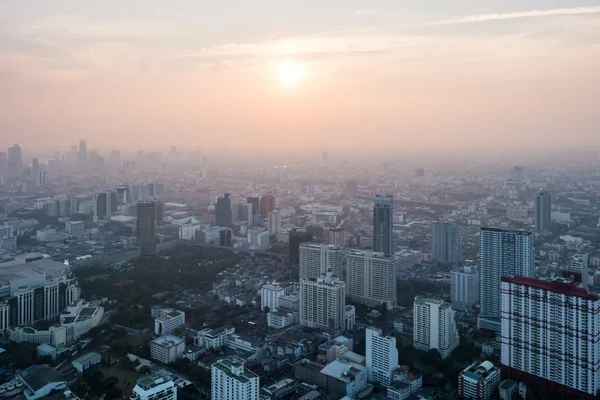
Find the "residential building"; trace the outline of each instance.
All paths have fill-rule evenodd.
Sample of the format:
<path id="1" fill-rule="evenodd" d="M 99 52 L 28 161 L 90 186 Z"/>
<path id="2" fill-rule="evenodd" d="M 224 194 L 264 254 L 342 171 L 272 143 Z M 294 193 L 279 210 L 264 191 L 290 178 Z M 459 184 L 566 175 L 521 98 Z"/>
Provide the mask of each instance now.
<path id="1" fill-rule="evenodd" d="M 514 231 L 485 227 L 480 229 L 480 267 L 479 271 L 480 279 L 480 295 L 479 299 L 480 307 L 480 313 L 478 317 L 478 329 L 488 329 L 499 332 L 500 326 L 501 307 L 500 303 L 501 297 L 500 281 L 503 276 L 509 277 L 517 275 L 529 277 L 533 277 L 535 273 L 535 254 L 533 233 L 524 231 Z"/>
<path id="2" fill-rule="evenodd" d="M 172 332 L 176 329 L 185 325 L 185 312 L 171 309 L 169 312 L 163 314 L 155 319 L 154 323 L 155 331 L 155 335 L 159 336 L 167 334 Z"/>
<path id="3" fill-rule="evenodd" d="M 456 266 L 461 262 L 461 239 L 460 232 L 455 223 L 447 222 L 432 222 L 432 258 L 440 264 Z"/>
<path id="4" fill-rule="evenodd" d="M 139 378 L 131 396 L 131 400 L 177 400 L 177 388 L 172 380 L 159 375 L 150 375 L 148 376 L 143 376 Z"/>
<path id="5" fill-rule="evenodd" d="M 476 266 L 460 266 L 451 271 L 451 297 L 452 307 L 456 310 L 463 311 L 468 310 L 472 310 L 479 300 L 479 272 Z"/>
<path id="6" fill-rule="evenodd" d="M 151 341 L 151 358 L 165 364 L 172 363 L 184 353 L 186 348 L 184 339 L 170 335 L 164 335 Z"/>
<path id="7" fill-rule="evenodd" d="M 547 191 L 541 191 L 536 195 L 535 204 L 535 228 L 537 232 L 545 231 L 549 230 L 551 225 L 552 220 L 551 199 L 551 194 Z"/>
<path id="8" fill-rule="evenodd" d="M 393 373 L 398 367 L 398 354 L 395 337 L 391 336 L 384 336 L 381 329 L 370 327 L 365 329 L 366 339 L 366 362 L 368 381 L 381 386 L 389 386 L 392 382 Z"/>
<path id="9" fill-rule="evenodd" d="M 455 320 L 455 313 L 450 304 L 441 300 L 428 298 L 417 296 L 414 301 L 413 328 L 413 333 L 414 347 L 419 350 L 426 351 L 434 349 L 438 351 L 442 359 L 447 358 L 459 344 L 459 336 Z"/>
<path id="10" fill-rule="evenodd" d="M 393 198 L 390 196 L 384 196 L 379 195 L 375 196 L 375 204 L 373 210 L 373 250 L 376 252 L 381 252 L 389 255 L 394 254 L 395 244 L 394 245 L 393 226 Z"/>
<path id="11" fill-rule="evenodd" d="M 264 284 L 261 289 L 261 310 L 264 311 L 266 307 L 271 311 L 278 311 L 279 301 L 278 303 L 279 298 L 285 294 L 285 288 L 278 283 Z"/>
<path id="12" fill-rule="evenodd" d="M 370 251 L 365 251 L 348 249 L 345 250 L 346 270 L 346 287 L 347 295 L 352 300 L 370 306 L 378 306 L 382 304 L 386 304 L 388 309 L 393 309 L 396 305 L 396 299 L 397 295 L 396 286 L 396 275 L 394 257 L 381 253 L 377 253 Z"/>
<path id="13" fill-rule="evenodd" d="M 481 363 L 475 362 L 461 372 L 458 378 L 458 393 L 461 399 L 484 400 L 488 400 L 492 398 L 497 394 L 498 388 L 501 378 L 501 373 L 500 368 L 496 367 L 491 361 L 485 361 Z"/>
<path id="14" fill-rule="evenodd" d="M 141 249 L 141 256 L 156 256 L 156 203 L 152 201 L 141 201 L 137 203 L 137 225 L 136 229 L 138 244 Z"/>
<path id="15" fill-rule="evenodd" d="M 502 313 L 501 354 L 503 377 L 525 383 L 536 390 L 548 390 L 559 398 L 595 398 L 600 388 L 600 297 L 581 287 L 579 281 L 562 278 L 543 280 L 519 276 L 502 278 L 502 288 L 501 309 Z"/>
<path id="16" fill-rule="evenodd" d="M 236 358 L 230 358 L 228 359 L 222 359 L 213 364 L 211 368 L 211 400 L 259 400 L 259 377 L 244 366 L 244 361 Z"/>
<path id="17" fill-rule="evenodd" d="M 345 300 L 345 282 L 330 274 L 320 278 L 300 278 L 300 321 L 301 325 L 312 328 L 335 329 L 344 330 Z"/>
<path id="18" fill-rule="evenodd" d="M 311 243 L 302 243 L 299 247 L 300 256 L 299 265 L 299 270 L 300 278 L 317 278 L 329 272 L 333 273 L 336 276 L 343 279 L 344 273 L 344 249 L 331 245 Z"/>

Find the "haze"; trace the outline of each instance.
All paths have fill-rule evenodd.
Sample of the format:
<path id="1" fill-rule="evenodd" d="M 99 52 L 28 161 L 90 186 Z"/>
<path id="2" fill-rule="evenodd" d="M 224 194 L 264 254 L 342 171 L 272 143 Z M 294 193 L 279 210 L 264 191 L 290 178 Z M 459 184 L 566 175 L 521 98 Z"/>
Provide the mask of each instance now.
<path id="1" fill-rule="evenodd" d="M 375 150 L 398 153 L 468 151 L 521 151 L 529 149 L 591 148 L 600 144 L 600 123 L 597 114 L 600 80 L 600 2 L 580 0 L 506 0 L 501 2 L 486 0 L 425 0 L 417 2 L 338 0 L 293 2 L 274 0 L 246 1 L 151 0 L 129 1 L 0 1 L 0 145 L 5 148 L 15 142 L 28 149 L 65 149 L 85 138 L 92 147 L 132 149 L 166 149 L 170 144 L 191 148 L 230 147 L 252 151 L 253 147 L 287 154 L 310 148 L 317 155 L 323 148 Z M 306 71 L 299 83 L 287 88 L 278 81 L 277 65 L 291 58 Z"/>

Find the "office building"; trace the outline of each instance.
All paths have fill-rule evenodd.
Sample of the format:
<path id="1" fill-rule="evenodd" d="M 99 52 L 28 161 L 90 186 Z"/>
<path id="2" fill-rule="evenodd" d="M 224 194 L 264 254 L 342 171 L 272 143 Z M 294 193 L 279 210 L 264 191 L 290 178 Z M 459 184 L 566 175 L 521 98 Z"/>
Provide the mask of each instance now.
<path id="1" fill-rule="evenodd" d="M 226 359 L 222 359 L 218 361 L 211 366 L 211 400 L 259 400 L 259 377 L 249 370 L 245 368 L 244 361 L 234 357 Z"/>
<path id="2" fill-rule="evenodd" d="M 256 223 L 258 221 L 260 205 L 260 198 L 258 197 L 247 197 L 247 204 L 251 204 L 252 213 L 251 216 L 253 222 L 249 225 Z"/>
<path id="3" fill-rule="evenodd" d="M 393 381 L 393 373 L 398 367 L 398 354 L 395 337 L 391 336 L 384 336 L 381 329 L 370 327 L 365 329 L 366 341 L 366 362 L 368 382 L 382 386 L 389 386 Z"/>
<path id="4" fill-rule="evenodd" d="M 536 195 L 535 204 L 535 228 L 537 232 L 540 232 L 549 230 L 551 225 L 552 220 L 551 199 L 551 194 L 547 191 L 541 191 Z"/>
<path id="5" fill-rule="evenodd" d="M 345 232 L 343 227 L 334 227 L 336 228 L 331 228 L 329 231 L 329 244 L 343 248 L 346 247 Z"/>
<path id="6" fill-rule="evenodd" d="M 459 264 L 461 260 L 461 239 L 459 230 L 455 223 L 445 222 L 432 222 L 432 258 L 440 264 L 455 266 Z"/>
<path id="7" fill-rule="evenodd" d="M 126 186 L 121 186 L 114 189 L 116 190 L 117 200 L 118 204 L 126 204 L 132 201 L 131 195 L 130 188 Z"/>
<path id="8" fill-rule="evenodd" d="M 270 235 L 277 235 L 280 231 L 281 220 L 280 219 L 280 215 L 278 211 L 271 211 L 268 215 L 268 230 Z"/>
<path id="9" fill-rule="evenodd" d="M 154 322 L 155 330 L 155 335 L 159 336 L 171 333 L 176 329 L 185 325 L 185 312 L 171 309 L 167 309 L 165 312 L 161 312 L 161 315 L 156 318 Z"/>
<path id="10" fill-rule="evenodd" d="M 141 256 L 152 256 L 156 255 L 156 206 L 155 202 L 149 201 L 142 201 L 137 203 L 137 229 L 136 229 L 138 244 L 141 248 Z"/>
<path id="11" fill-rule="evenodd" d="M 232 230 L 227 228 L 224 228 L 219 230 L 219 244 L 220 246 L 231 247 L 233 246 L 232 239 Z"/>
<path id="12" fill-rule="evenodd" d="M 67 221 L 65 225 L 68 233 L 74 236 L 82 235 L 85 231 L 85 225 L 84 221 Z"/>
<path id="13" fill-rule="evenodd" d="M 328 272 L 332 272 L 336 276 L 343 279 L 344 275 L 344 251 L 342 248 L 330 245 L 311 243 L 302 243 L 299 247 L 300 254 L 299 273 L 301 278 L 316 278 L 320 277 Z"/>
<path id="14" fill-rule="evenodd" d="M 170 335 L 165 335 L 151 341 L 151 358 L 165 364 L 172 363 L 184 353 L 186 348 L 184 339 Z"/>
<path id="15" fill-rule="evenodd" d="M 278 311 L 279 305 L 279 298 L 285 294 L 285 288 L 277 283 L 263 285 L 261 289 L 261 310 L 264 311 L 266 307 L 271 311 Z"/>
<path id="16" fill-rule="evenodd" d="M 385 196 L 377 195 L 375 198 L 375 204 L 373 210 L 373 249 L 375 252 L 379 252 L 391 255 L 394 251 L 395 247 L 393 238 L 393 198 L 390 196 Z"/>
<path id="17" fill-rule="evenodd" d="M 479 272 L 476 266 L 460 266 L 451 271 L 451 300 L 453 309 L 461 311 L 472 310 L 479 300 Z"/>
<path id="18" fill-rule="evenodd" d="M 270 212 L 273 212 L 275 208 L 275 197 L 272 195 L 265 195 L 261 197 L 260 202 L 260 214 L 263 218 L 267 218 Z"/>
<path id="19" fill-rule="evenodd" d="M 600 297 L 579 286 L 580 282 L 563 278 L 556 278 L 552 280 L 540 280 L 528 277 L 517 276 L 513 277 L 502 277 L 502 293 L 501 306 L 502 316 L 501 345 L 501 357 L 503 377 L 518 381 L 522 381 L 535 390 L 547 390 L 558 398 L 595 398 L 600 388 Z"/>
<path id="20" fill-rule="evenodd" d="M 159 375 L 150 375 L 148 376 L 143 376 L 139 378 L 131 396 L 131 400 L 177 400 L 177 388 L 172 380 Z"/>
<path id="21" fill-rule="evenodd" d="M 298 229 L 292 229 L 289 233 L 289 241 L 288 252 L 289 260 L 291 265 L 298 265 L 300 260 L 300 244 L 307 242 L 312 242 L 312 234 L 304 230 Z"/>
<path id="22" fill-rule="evenodd" d="M 533 277 L 535 273 L 535 252 L 532 233 L 523 231 L 512 231 L 486 227 L 480 229 L 480 267 L 479 271 L 480 277 L 480 296 L 479 300 L 480 306 L 480 313 L 478 317 L 478 328 L 492 330 L 496 332 L 500 331 L 500 309 L 501 292 L 500 285 L 501 277 L 505 276 L 509 277 L 517 275 L 529 277 Z"/>
<path id="23" fill-rule="evenodd" d="M 13 146 L 8 149 L 7 167 L 8 175 L 21 177 L 23 173 L 23 165 L 21 148 L 18 144 L 14 144 Z"/>
<path id="24" fill-rule="evenodd" d="M 223 197 L 219 197 L 215 206 L 215 225 L 222 227 L 232 227 L 232 214 L 230 194 L 226 192 Z"/>
<path id="25" fill-rule="evenodd" d="M 397 292 L 396 291 L 395 266 L 394 257 L 382 253 L 348 249 L 345 251 L 346 273 L 346 288 L 347 296 L 353 301 L 370 306 L 378 306 L 386 303 L 387 309 L 393 309 L 396 305 Z"/>
<path id="26" fill-rule="evenodd" d="M 414 347 L 419 350 L 426 351 L 434 349 L 438 351 L 442 359 L 448 357 L 451 353 L 459 344 L 459 336 L 455 321 L 455 313 L 450 304 L 441 300 L 428 298 L 417 296 L 414 300 L 413 333 Z"/>
<path id="27" fill-rule="evenodd" d="M 337 330 L 344 330 L 345 300 L 345 283 L 340 279 L 330 275 L 319 278 L 300 278 L 300 321 L 301 325 L 311 328 L 317 328 Z"/>
<path id="28" fill-rule="evenodd" d="M 118 202 L 117 199 L 117 192 L 107 190 L 95 195 L 93 201 L 94 213 L 94 217 L 99 218 L 104 218 L 109 217 L 117 211 Z"/>
<path id="29" fill-rule="evenodd" d="M 496 367 L 491 361 L 485 361 L 481 363 L 475 362 L 461 372 L 458 378 L 458 394 L 461 399 L 482 400 L 487 400 L 495 398 L 501 378 L 501 373 L 500 368 Z"/>

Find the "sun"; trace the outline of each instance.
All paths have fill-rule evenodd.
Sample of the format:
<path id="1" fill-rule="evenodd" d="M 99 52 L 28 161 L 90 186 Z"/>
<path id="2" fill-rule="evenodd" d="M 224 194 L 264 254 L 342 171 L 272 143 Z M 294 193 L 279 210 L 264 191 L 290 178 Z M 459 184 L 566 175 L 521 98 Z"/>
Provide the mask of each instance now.
<path id="1" fill-rule="evenodd" d="M 298 63 L 292 60 L 284 60 L 278 67 L 278 80 L 286 87 L 292 87 L 297 86 L 299 82 L 303 76 L 303 70 L 302 66 Z"/>

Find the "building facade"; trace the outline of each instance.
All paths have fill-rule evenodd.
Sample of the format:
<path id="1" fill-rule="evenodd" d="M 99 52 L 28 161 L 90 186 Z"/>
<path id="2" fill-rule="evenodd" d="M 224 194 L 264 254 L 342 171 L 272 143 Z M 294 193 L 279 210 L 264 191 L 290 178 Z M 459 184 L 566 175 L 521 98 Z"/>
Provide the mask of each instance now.
<path id="1" fill-rule="evenodd" d="M 300 321 L 301 325 L 311 328 L 335 329 L 344 330 L 345 301 L 346 287 L 345 282 L 329 274 L 328 276 L 317 278 L 301 278 L 300 283 Z"/>
<path id="2" fill-rule="evenodd" d="M 300 278 L 318 278 L 329 272 L 340 278 L 344 277 L 344 251 L 342 248 L 330 245 L 311 243 L 302 243 L 299 247 L 299 270 Z"/>

